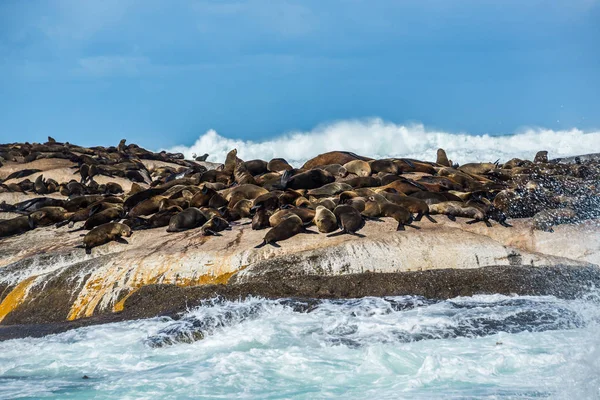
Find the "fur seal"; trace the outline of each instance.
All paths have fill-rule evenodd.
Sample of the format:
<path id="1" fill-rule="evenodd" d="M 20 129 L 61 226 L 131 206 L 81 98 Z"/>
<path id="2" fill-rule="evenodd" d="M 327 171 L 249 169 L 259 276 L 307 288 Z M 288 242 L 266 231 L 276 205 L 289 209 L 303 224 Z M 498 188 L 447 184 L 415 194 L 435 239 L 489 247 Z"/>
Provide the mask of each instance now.
<path id="1" fill-rule="evenodd" d="M 541 151 L 537 152 L 534 159 L 534 163 L 548 163 L 548 151 Z"/>
<path id="2" fill-rule="evenodd" d="M 34 220 L 29 216 L 20 216 L 11 219 L 5 220 L 0 220 L 0 237 L 6 237 L 21 234 L 33 229 L 35 229 L 36 225 Z"/>
<path id="3" fill-rule="evenodd" d="M 324 170 L 328 172 L 335 177 L 343 178 L 347 176 L 348 172 L 346 168 L 339 164 L 329 164 L 331 165 L 327 165 L 318 167 L 320 169 Z"/>
<path id="4" fill-rule="evenodd" d="M 417 198 L 412 197 L 395 193 L 390 193 L 386 191 L 379 192 L 389 201 L 393 203 L 401 206 L 405 208 L 412 213 L 418 214 L 414 217 L 414 221 L 420 221 L 424 215 L 430 222 L 437 223 L 435 219 L 429 215 L 429 208 L 428 204 L 424 201 Z"/>
<path id="5" fill-rule="evenodd" d="M 352 190 L 352 186 L 346 183 L 338 182 L 333 182 L 324 185 L 318 188 L 309 190 L 306 195 L 317 197 L 317 198 L 322 197 L 330 197 L 346 191 Z"/>
<path id="6" fill-rule="evenodd" d="M 187 230 L 196 228 L 203 225 L 207 222 L 207 217 L 199 208 L 191 207 L 171 217 L 167 231 L 168 232 L 179 232 Z"/>
<path id="7" fill-rule="evenodd" d="M 314 219 L 314 223 L 317 227 L 319 232 L 324 233 L 330 233 L 338 229 L 337 219 L 334 213 L 328 209 L 323 206 L 317 206 L 315 213 Z"/>
<path id="8" fill-rule="evenodd" d="M 281 179 L 281 183 L 284 188 L 299 189 L 316 189 L 326 184 L 334 182 L 335 178 L 329 173 L 320 169 L 311 169 L 311 170 L 297 174 L 292 176 L 291 171 L 285 171 Z"/>
<path id="9" fill-rule="evenodd" d="M 281 158 L 274 158 L 268 162 L 267 167 L 268 171 L 273 172 L 281 172 L 289 170 L 292 170 L 293 168 L 285 159 Z"/>
<path id="10" fill-rule="evenodd" d="M 293 214 L 283 220 L 276 226 L 270 229 L 266 234 L 261 244 L 254 247 L 259 248 L 269 244 L 275 247 L 280 247 L 277 242 L 288 239 L 300 233 L 311 233 L 315 234 L 317 233 L 306 229 L 303 224 L 301 218 Z"/>
<path id="11" fill-rule="evenodd" d="M 354 160 L 360 160 L 369 161 L 369 158 L 363 157 L 353 153 L 344 151 L 333 151 L 321 154 L 307 161 L 302 167 L 304 169 L 311 169 L 322 166 L 333 164 L 338 164 L 342 165 Z"/>
<path id="12" fill-rule="evenodd" d="M 269 220 L 272 214 L 272 211 L 264 208 L 259 208 L 255 213 L 253 217 L 251 226 L 253 230 L 260 230 L 271 226 Z"/>
<path id="13" fill-rule="evenodd" d="M 336 207 L 333 212 L 336 217 L 338 226 L 341 231 L 327 236 L 334 236 L 342 234 L 348 234 L 358 236 L 360 237 L 364 236 L 359 234 L 356 232 L 364 227 L 365 222 L 360 212 L 355 208 L 349 205 L 341 204 Z"/>
<path id="14" fill-rule="evenodd" d="M 391 202 L 381 195 L 374 195 L 369 198 L 370 202 L 376 201 L 378 204 L 380 212 L 380 216 L 385 217 L 390 217 L 395 219 L 398 223 L 396 230 L 404 230 L 404 226 L 409 226 L 416 229 L 420 228 L 411 224 L 414 221 L 412 213 L 406 208 L 400 205 Z"/>
<path id="15" fill-rule="evenodd" d="M 88 218 L 85 222 L 83 226 L 79 228 L 72 231 L 71 232 L 82 230 L 89 230 L 93 229 L 98 226 L 121 219 L 124 215 L 123 207 L 109 207 L 99 212 L 95 213 Z"/>
<path id="16" fill-rule="evenodd" d="M 472 220 L 467 223 L 472 223 L 481 221 L 485 222 L 486 226 L 490 227 L 491 225 L 485 213 L 479 208 L 467 205 L 464 202 L 450 201 L 429 205 L 430 213 L 435 214 L 445 214 L 450 220 L 455 221 L 457 217 L 472 218 Z"/>
<path id="17" fill-rule="evenodd" d="M 214 235 L 212 236 L 221 236 L 220 232 L 224 230 L 231 229 L 228 222 L 224 219 L 216 216 L 209 219 L 206 223 L 201 226 L 201 231 L 204 236 Z"/>
<path id="18" fill-rule="evenodd" d="M 437 156 L 436 163 L 443 166 L 447 167 L 451 167 L 452 165 L 448 158 L 444 149 L 440 148 L 437 151 Z"/>
<path id="19" fill-rule="evenodd" d="M 251 175 L 255 176 L 263 174 L 268 172 L 268 164 L 266 161 L 258 159 L 254 159 L 256 160 L 245 161 L 243 164 L 246 169 Z"/>
<path id="20" fill-rule="evenodd" d="M 132 217 L 150 215 L 155 213 L 160 210 L 160 206 L 163 201 L 168 199 L 160 194 L 159 196 L 155 196 L 141 202 L 135 205 L 128 213 L 128 217 Z"/>
<path id="21" fill-rule="evenodd" d="M 86 254 L 91 254 L 91 249 L 98 246 L 108 243 L 111 241 L 116 241 L 120 243 L 129 244 L 123 237 L 129 237 L 132 235 L 132 231 L 130 227 L 121 223 L 110 222 L 112 223 L 107 223 L 94 228 L 85 235 L 83 239 L 83 247 L 85 248 Z"/>
<path id="22" fill-rule="evenodd" d="M 362 160 L 353 160 L 343 165 L 347 172 L 358 176 L 359 177 L 367 177 L 371 175 L 372 171 L 369 162 Z"/>

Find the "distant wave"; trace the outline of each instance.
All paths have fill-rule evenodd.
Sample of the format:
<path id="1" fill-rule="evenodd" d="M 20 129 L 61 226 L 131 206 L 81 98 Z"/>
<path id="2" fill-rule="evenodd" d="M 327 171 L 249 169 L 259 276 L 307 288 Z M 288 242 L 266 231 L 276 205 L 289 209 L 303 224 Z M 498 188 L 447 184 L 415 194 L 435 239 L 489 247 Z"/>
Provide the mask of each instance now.
<path id="1" fill-rule="evenodd" d="M 556 131 L 542 128 L 526 128 L 512 134 L 498 136 L 486 135 L 473 135 L 466 133 L 451 133 L 430 129 L 421 124 L 401 125 L 375 118 L 366 120 L 347 120 L 321 125 L 307 132 L 290 132 L 262 141 L 232 139 L 221 136 L 214 130 L 210 130 L 199 137 L 192 146 L 174 146 L 169 151 L 183 153 L 187 158 L 191 158 L 193 153 L 200 155 L 209 153 L 208 161 L 223 162 L 228 151 L 237 147 L 239 158 L 246 160 L 259 158 L 266 160 L 276 157 L 282 157 L 296 167 L 318 154 L 335 150 L 343 150 L 374 158 L 403 157 L 435 161 L 437 148 L 444 148 L 451 160 L 460 163 L 499 160 L 504 161 L 516 157 L 532 160 L 538 150 L 547 150 L 550 158 L 564 157 L 589 153 L 600 152 L 600 131 L 585 132 L 578 129 Z"/>

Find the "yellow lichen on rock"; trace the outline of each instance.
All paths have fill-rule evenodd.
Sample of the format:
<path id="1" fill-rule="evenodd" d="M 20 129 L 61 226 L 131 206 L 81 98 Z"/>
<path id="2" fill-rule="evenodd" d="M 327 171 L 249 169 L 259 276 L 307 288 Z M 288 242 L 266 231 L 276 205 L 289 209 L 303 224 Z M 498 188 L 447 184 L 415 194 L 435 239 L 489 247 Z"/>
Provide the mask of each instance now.
<path id="1" fill-rule="evenodd" d="M 37 276 L 30 276 L 30 277 L 20 282 L 5 298 L 0 305 L 0 322 L 12 311 L 16 308 L 22 303 L 26 296 L 29 289 L 34 282 Z"/>

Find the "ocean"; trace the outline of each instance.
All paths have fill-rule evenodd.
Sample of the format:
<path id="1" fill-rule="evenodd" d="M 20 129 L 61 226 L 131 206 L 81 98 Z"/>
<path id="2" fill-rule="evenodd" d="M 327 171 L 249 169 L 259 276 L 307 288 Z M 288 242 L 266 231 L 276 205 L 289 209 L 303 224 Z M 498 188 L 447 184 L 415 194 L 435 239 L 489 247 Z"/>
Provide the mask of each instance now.
<path id="1" fill-rule="evenodd" d="M 578 299 L 565 300 L 552 297 L 481 295 L 438 301 L 411 296 L 318 301 L 247 299 L 233 302 L 216 299 L 186 313 L 181 319 L 157 318 L 87 327 L 45 337 L 10 340 L 0 343 L 0 399 L 185 399 L 189 398 L 304 399 L 342 398 L 347 399 L 540 399 L 600 399 L 600 297 L 597 291 Z"/>

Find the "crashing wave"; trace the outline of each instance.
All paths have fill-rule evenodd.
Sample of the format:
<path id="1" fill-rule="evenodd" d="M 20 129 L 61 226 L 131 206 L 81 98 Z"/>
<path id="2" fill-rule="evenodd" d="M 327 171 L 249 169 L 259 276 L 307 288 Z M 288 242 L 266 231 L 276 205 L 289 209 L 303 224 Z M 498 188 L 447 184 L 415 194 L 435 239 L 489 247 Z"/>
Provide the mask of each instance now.
<path id="1" fill-rule="evenodd" d="M 585 132 L 578 129 L 562 130 L 558 131 L 540 128 L 528 128 L 509 135 L 473 135 L 465 133 L 452 133 L 430 129 L 421 124 L 401 125 L 375 118 L 366 120 L 347 120 L 318 126 L 308 132 L 291 132 L 262 141 L 257 141 L 225 138 L 212 129 L 200 136 L 192 146 L 175 146 L 168 151 L 182 153 L 190 160 L 193 154 L 209 154 L 208 161 L 223 162 L 228 151 L 237 147 L 239 158 L 247 160 L 258 158 L 268 160 L 277 157 L 283 157 L 295 166 L 300 166 L 303 162 L 317 154 L 335 150 L 348 151 L 374 158 L 403 157 L 435 161 L 437 148 L 444 148 L 452 160 L 459 163 L 494 161 L 498 159 L 505 161 L 515 157 L 532 160 L 538 150 L 548 150 L 550 158 L 567 157 L 582 154 L 600 152 L 600 131 Z"/>

